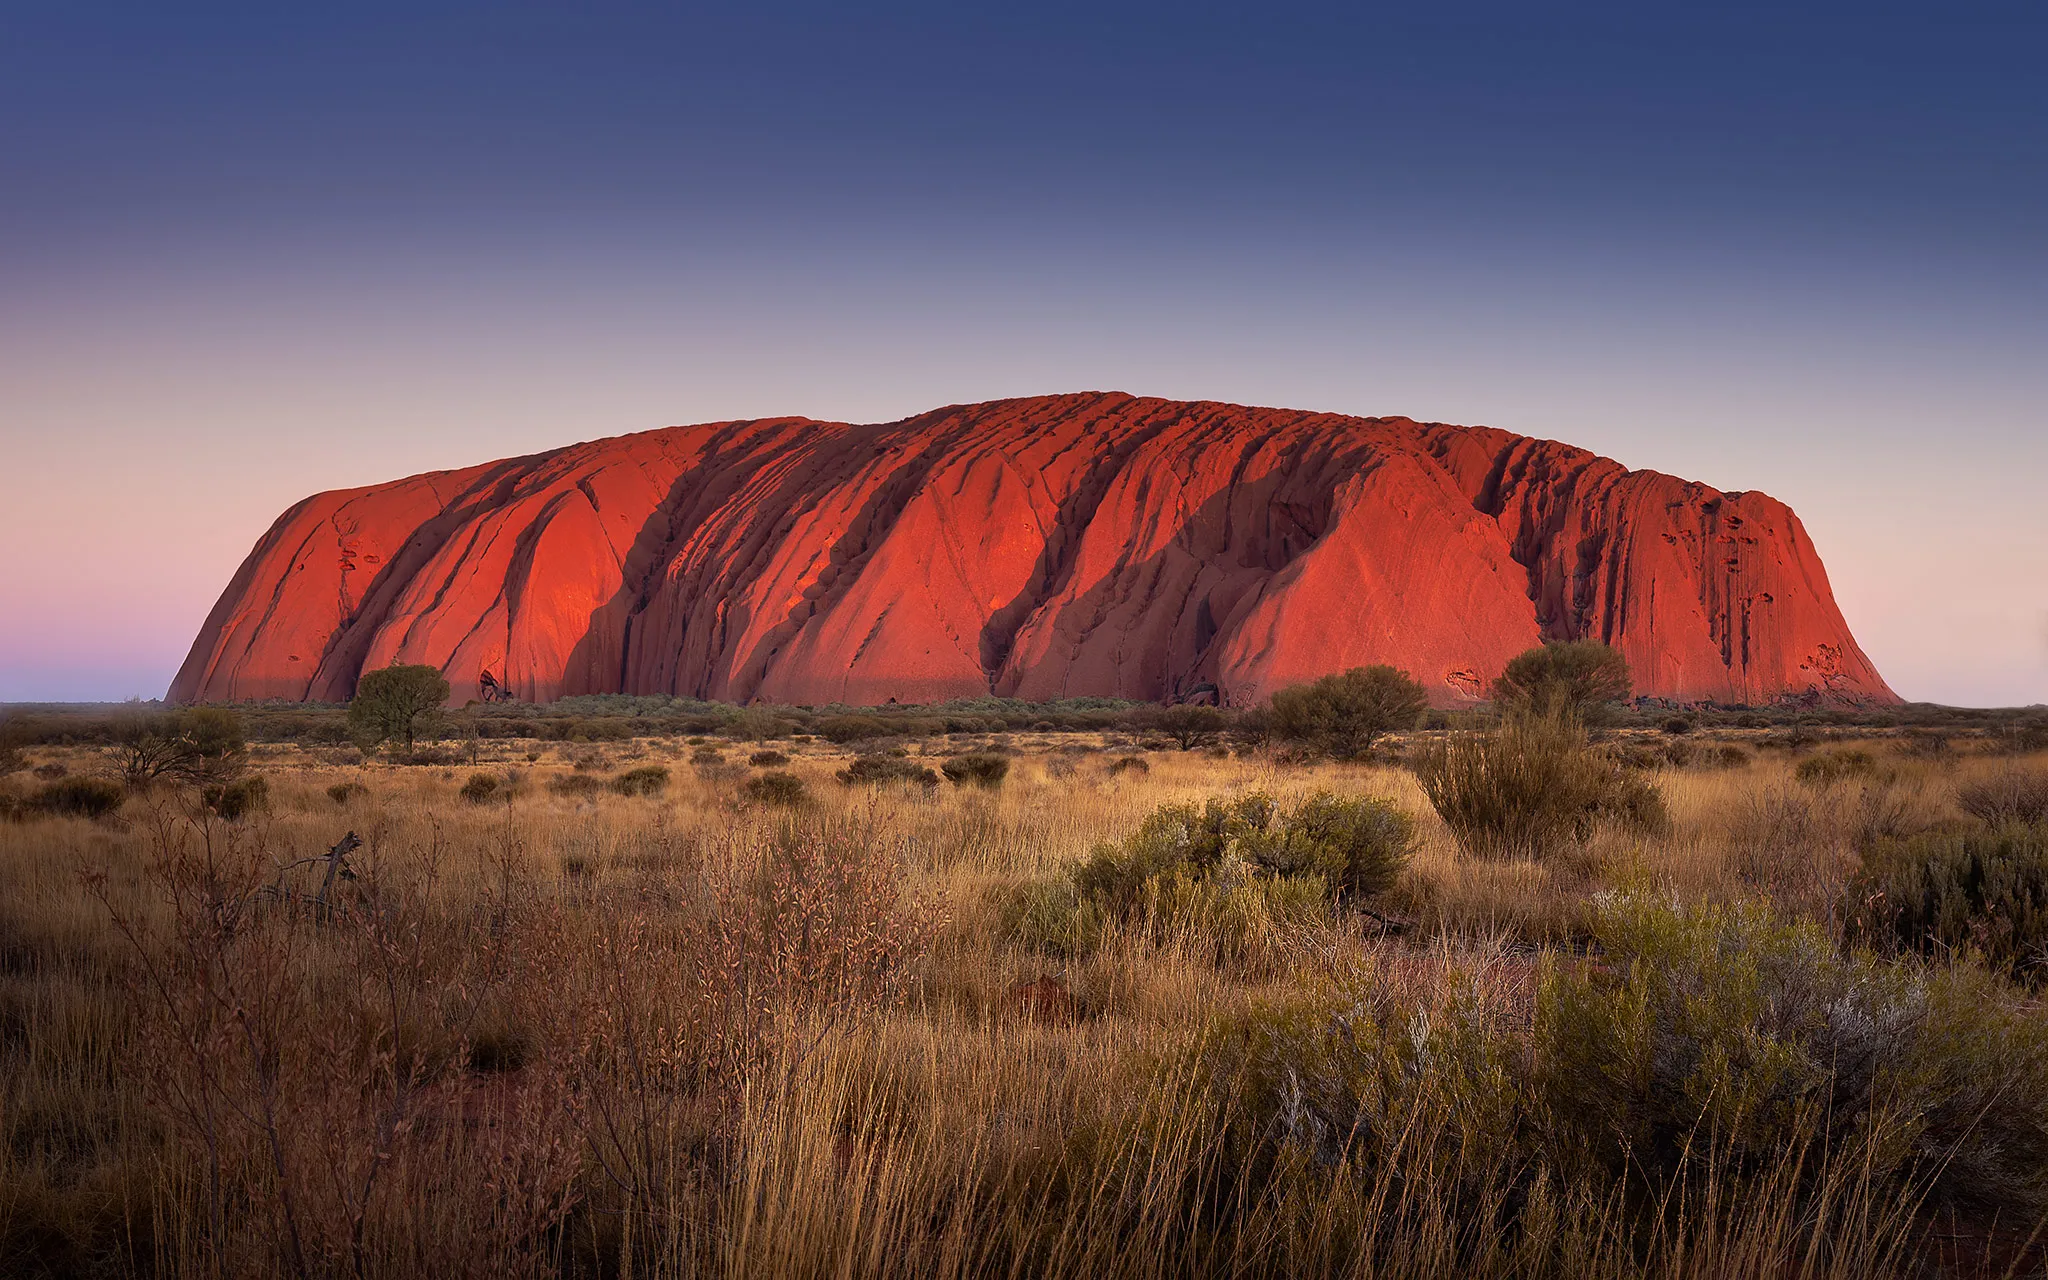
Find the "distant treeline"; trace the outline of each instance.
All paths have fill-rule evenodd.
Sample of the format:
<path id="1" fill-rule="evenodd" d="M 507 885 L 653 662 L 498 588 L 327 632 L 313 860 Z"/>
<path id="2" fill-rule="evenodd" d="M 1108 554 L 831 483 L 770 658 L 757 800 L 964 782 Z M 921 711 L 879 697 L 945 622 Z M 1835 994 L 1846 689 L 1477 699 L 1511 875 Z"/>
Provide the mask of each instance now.
<path id="1" fill-rule="evenodd" d="M 990 697 L 921 705 L 857 706 L 747 706 L 660 695 L 582 695 L 545 704 L 493 703 L 448 710 L 423 729 L 427 739 L 514 738 L 578 742 L 618 741 L 639 737 L 716 736 L 760 741 L 806 734 L 842 744 L 887 737 L 931 737 L 949 734 L 1100 732 L 1158 733 L 1169 708 L 1103 697 L 1036 702 Z M 1884 708 L 1675 706 L 1641 699 L 1617 714 L 1615 728 L 1665 728 L 1678 716 L 1699 729 L 1919 729 L 1953 733 L 2048 734 L 2048 708 L 1974 709 L 1919 703 Z M 164 712 L 157 703 L 43 705 L 21 704 L 0 708 L 0 745 L 114 745 L 138 718 Z M 233 704 L 252 742 L 343 745 L 352 741 L 345 704 L 266 702 Z M 1484 706 L 1469 711 L 1428 713 L 1424 729 L 1468 728 L 1487 718 Z M 1218 711 L 1215 731 L 1241 727 L 1256 733 L 1260 709 Z"/>

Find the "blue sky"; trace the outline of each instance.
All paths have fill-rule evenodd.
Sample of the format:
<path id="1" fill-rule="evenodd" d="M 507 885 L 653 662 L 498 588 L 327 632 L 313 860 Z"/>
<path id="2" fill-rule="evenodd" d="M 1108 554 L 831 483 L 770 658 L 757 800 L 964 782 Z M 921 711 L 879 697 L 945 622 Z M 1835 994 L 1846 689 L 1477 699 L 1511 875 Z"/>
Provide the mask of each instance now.
<path id="1" fill-rule="evenodd" d="M 273 5 L 116 6 L 81 3 L 0 10 L 0 600 L 0 699 L 158 695 L 234 566 L 279 509 L 308 492 L 676 422 L 788 413 L 877 421 L 960 400 L 1093 388 L 1493 425 L 1572 441 L 1635 465 L 1777 495 L 1806 518 L 1855 633 L 1902 695 L 1978 705 L 2048 701 L 2048 139 L 2048 14 L 2039 5 L 1803 6 L 743 6 L 354 5 L 311 14 Z"/>

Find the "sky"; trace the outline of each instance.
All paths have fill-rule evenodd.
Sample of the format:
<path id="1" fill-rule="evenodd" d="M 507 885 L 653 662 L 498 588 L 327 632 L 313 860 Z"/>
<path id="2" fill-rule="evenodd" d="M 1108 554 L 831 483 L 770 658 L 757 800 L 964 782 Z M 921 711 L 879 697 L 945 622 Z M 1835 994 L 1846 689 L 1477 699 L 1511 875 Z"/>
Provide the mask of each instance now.
<path id="1" fill-rule="evenodd" d="M 950 403 L 1089 389 L 1494 426 L 1569 441 L 1635 466 L 1780 497 L 1802 515 L 1857 639 L 1901 696 L 1970 706 L 2048 702 L 2048 7 L 2037 4 L 1165 4 L 695 5 L 32 3 L 0 3 L 0 701 L 160 697 L 234 568 L 280 511 L 304 495 L 669 424 L 778 415 L 884 422 Z"/>

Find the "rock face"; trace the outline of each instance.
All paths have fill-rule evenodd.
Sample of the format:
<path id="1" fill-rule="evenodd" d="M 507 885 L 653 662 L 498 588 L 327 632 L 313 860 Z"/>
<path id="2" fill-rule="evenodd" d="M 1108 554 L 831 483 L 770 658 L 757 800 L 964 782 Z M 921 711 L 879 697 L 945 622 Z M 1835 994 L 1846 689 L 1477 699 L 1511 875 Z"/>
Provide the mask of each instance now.
<path id="1" fill-rule="evenodd" d="M 213 610 L 169 692 L 173 701 L 348 698 L 361 672 L 401 661 L 442 667 L 459 702 L 476 696 L 483 672 L 529 701 L 592 692 L 663 693 L 741 702 L 882 704 L 990 695 L 1037 699 L 1087 695 L 1252 703 L 1293 682 L 1378 661 L 1406 668 L 1446 707 L 1477 699 L 1510 657 L 1544 639 L 1596 637 L 1624 651 L 1643 695 L 1753 705 L 1788 699 L 1897 701 L 1848 632 L 1811 541 L 1790 509 L 1759 493 L 1728 493 L 1499 430 L 1088 393 L 952 407 L 882 426 L 779 419 L 669 428 L 310 498 L 289 509 L 257 544 Z"/>

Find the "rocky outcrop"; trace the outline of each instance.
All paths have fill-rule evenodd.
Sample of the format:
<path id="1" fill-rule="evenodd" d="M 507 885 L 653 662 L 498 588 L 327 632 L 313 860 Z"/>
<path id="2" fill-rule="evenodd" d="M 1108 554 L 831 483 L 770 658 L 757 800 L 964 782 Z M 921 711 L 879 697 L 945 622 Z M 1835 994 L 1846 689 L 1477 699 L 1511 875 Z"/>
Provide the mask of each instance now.
<path id="1" fill-rule="evenodd" d="M 1674 700 L 1758 704 L 1787 699 L 1896 701 L 1847 630 L 1809 537 L 1788 507 L 1759 493 L 1728 493 L 1504 431 L 1092 393 L 957 406 L 881 426 L 778 419 L 669 428 L 315 497 L 295 505 L 262 537 L 213 610 L 169 692 L 172 700 L 347 699 L 361 671 L 403 661 L 438 665 L 464 701 L 486 673 L 526 700 L 595 692 L 666 693 L 741 702 L 881 704 L 997 694 L 1032 699 L 1087 695 L 1251 703 L 1296 680 L 1379 661 L 1410 670 L 1443 706 L 1476 699 L 1512 655 L 1547 638 L 1599 638 L 1625 651 L 1641 692 Z"/>

